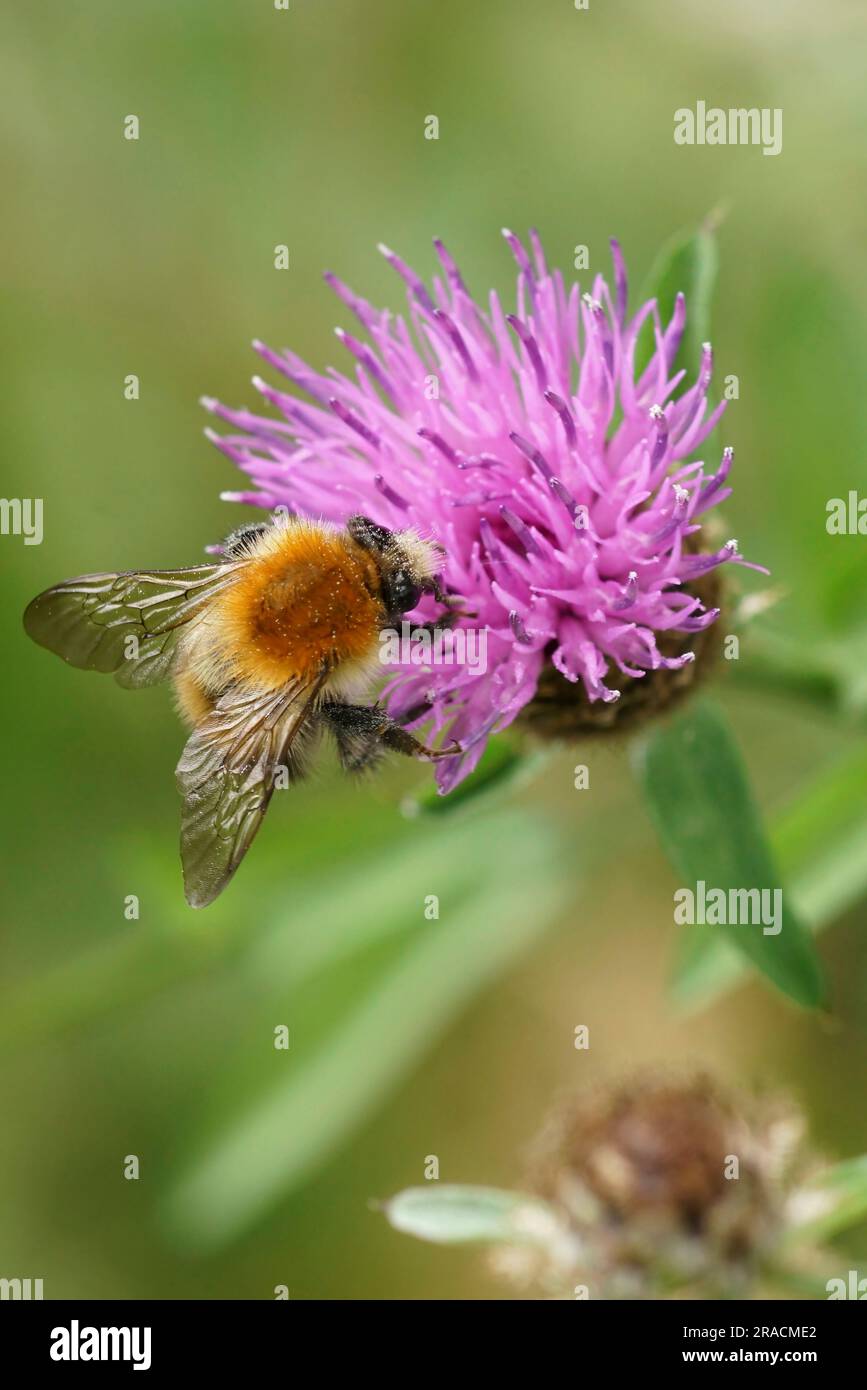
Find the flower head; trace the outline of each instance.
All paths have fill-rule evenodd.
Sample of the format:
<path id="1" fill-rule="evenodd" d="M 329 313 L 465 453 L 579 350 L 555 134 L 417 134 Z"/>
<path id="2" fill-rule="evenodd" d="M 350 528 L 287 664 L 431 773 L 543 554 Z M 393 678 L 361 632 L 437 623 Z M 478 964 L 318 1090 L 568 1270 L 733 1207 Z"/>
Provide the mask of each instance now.
<path id="1" fill-rule="evenodd" d="M 713 469 L 693 458 L 725 408 L 709 403 L 712 349 L 705 344 L 697 380 L 689 385 L 674 366 L 687 315 L 682 295 L 665 325 L 653 299 L 628 317 L 626 269 L 618 244 L 613 241 L 614 290 L 598 275 L 589 294 L 547 267 L 539 238 L 531 232 L 531 254 L 511 231 L 504 234 L 518 265 L 516 312 L 506 313 L 494 291 L 483 308 L 471 295 L 454 261 L 439 240 L 434 243 L 443 271 L 430 288 L 388 247 L 381 250 L 407 286 L 407 317 L 375 309 L 329 273 L 328 282 L 362 327 L 363 338 L 341 328 L 336 335 L 354 363 L 354 374 L 317 373 L 288 349 L 276 352 L 256 341 L 255 348 L 302 396 L 253 380 L 276 417 L 204 403 L 236 432 L 208 436 L 251 477 L 254 489 L 225 495 L 232 500 L 343 524 L 353 513 L 366 513 L 391 530 L 415 529 L 444 548 L 443 586 L 463 600 L 459 624 L 486 630 L 486 667 L 445 665 L 393 668 L 381 696 L 391 715 L 408 723 L 430 721 L 436 736 L 447 728 L 464 752 L 437 765 L 440 790 L 448 791 L 475 767 L 489 737 L 521 716 L 555 732 L 589 730 L 662 702 L 690 683 L 694 663 L 717 616 L 718 566 L 742 562 L 735 540 L 704 550 L 699 535 L 703 516 L 730 493 L 731 448 Z M 654 344 L 647 366 L 636 368 L 641 328 Z M 416 610 L 420 621 L 437 616 L 429 599 Z"/>
<path id="2" fill-rule="evenodd" d="M 557 1108 L 538 1141 L 530 1186 L 559 1213 L 560 1233 L 542 1246 L 543 1256 L 514 1262 L 513 1273 L 556 1289 L 579 1281 L 591 1284 L 594 1297 L 652 1297 L 688 1286 L 716 1296 L 746 1291 L 780 1252 L 782 1238 L 795 1216 L 793 1200 L 815 1163 L 804 1143 L 804 1118 L 784 1096 L 727 1093 L 705 1075 L 669 1075 L 649 1071 L 613 1088 L 592 1088 Z"/>

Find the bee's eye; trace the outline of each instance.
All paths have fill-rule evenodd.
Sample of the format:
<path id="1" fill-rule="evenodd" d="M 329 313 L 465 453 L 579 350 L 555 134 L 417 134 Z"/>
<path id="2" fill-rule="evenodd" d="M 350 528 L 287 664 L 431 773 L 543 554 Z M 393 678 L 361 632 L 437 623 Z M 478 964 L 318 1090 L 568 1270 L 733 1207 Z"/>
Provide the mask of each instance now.
<path id="1" fill-rule="evenodd" d="M 385 597 L 391 611 L 395 613 L 403 613 L 415 608 L 419 601 L 422 593 L 422 589 L 405 569 L 399 569 L 392 572 L 387 581 Z"/>

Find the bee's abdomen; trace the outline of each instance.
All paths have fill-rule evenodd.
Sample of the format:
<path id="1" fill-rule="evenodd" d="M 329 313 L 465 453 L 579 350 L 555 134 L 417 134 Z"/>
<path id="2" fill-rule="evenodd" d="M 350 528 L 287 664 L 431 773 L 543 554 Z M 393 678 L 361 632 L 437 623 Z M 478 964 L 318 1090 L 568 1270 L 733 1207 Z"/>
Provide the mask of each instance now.
<path id="1" fill-rule="evenodd" d="M 293 680 L 311 681 L 323 668 L 333 670 L 348 663 L 365 662 L 375 653 L 378 634 L 384 618 L 377 566 L 360 548 L 350 545 L 342 534 L 306 524 L 268 531 L 236 582 L 220 599 L 218 616 L 221 642 L 237 679 L 269 689 Z"/>
<path id="2" fill-rule="evenodd" d="M 177 707 L 179 712 L 189 727 L 194 728 L 206 718 L 213 708 L 216 699 L 189 668 L 182 667 L 174 672 L 173 679 Z"/>

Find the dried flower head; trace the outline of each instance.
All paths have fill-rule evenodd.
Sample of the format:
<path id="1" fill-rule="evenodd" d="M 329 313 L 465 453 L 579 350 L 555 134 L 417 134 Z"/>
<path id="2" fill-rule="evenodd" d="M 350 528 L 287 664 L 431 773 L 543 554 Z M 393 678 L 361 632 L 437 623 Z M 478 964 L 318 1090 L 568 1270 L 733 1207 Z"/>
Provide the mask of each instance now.
<path id="1" fill-rule="evenodd" d="M 704 1075 L 678 1078 L 650 1073 L 613 1089 L 599 1088 L 572 1099 L 553 1114 L 538 1143 L 529 1185 L 561 1214 L 561 1229 L 543 1257 L 524 1262 L 523 1271 L 552 1289 L 586 1285 L 592 1297 L 651 1297 L 688 1288 L 714 1297 L 747 1289 L 777 1246 L 786 1223 L 792 1184 L 804 1172 L 802 1119 L 789 1103 L 777 1098 L 726 1094 Z"/>
<path id="2" fill-rule="evenodd" d="M 436 736 L 447 728 L 465 751 L 436 768 L 440 791 L 448 791 L 474 768 L 489 736 L 522 716 L 543 733 L 573 734 L 624 723 L 664 705 L 689 686 L 719 611 L 718 568 L 743 562 L 734 539 L 706 550 L 701 543 L 701 519 L 730 493 L 731 448 L 711 470 L 694 456 L 719 419 L 725 403 L 711 407 L 712 350 L 705 344 L 696 382 L 673 370 L 687 315 L 682 295 L 668 324 L 662 324 L 655 299 L 627 316 L 627 274 L 619 246 L 613 241 L 614 290 L 597 274 L 589 294 L 548 269 L 538 236 L 531 232 L 531 255 L 512 232 L 504 233 L 518 266 L 516 312 L 507 314 L 493 291 L 484 308 L 472 296 L 445 246 L 434 242 L 444 272 L 429 289 L 394 251 L 380 249 L 408 287 L 408 317 L 377 310 L 330 274 L 326 279 L 363 328 L 366 339 L 337 329 L 356 371 L 317 373 L 290 351 L 253 344 L 265 361 L 303 393 L 303 398 L 253 378 L 276 418 L 204 401 L 235 432 L 210 437 L 251 479 L 255 487 L 227 498 L 341 524 L 360 511 L 391 529 L 413 528 L 445 547 L 445 587 L 465 601 L 461 624 L 487 629 L 487 669 L 446 665 L 394 669 L 381 695 L 391 715 L 410 724 L 429 721 Z M 654 344 L 648 364 L 636 367 L 641 328 Z M 416 616 L 430 621 L 436 611 L 425 601 Z"/>

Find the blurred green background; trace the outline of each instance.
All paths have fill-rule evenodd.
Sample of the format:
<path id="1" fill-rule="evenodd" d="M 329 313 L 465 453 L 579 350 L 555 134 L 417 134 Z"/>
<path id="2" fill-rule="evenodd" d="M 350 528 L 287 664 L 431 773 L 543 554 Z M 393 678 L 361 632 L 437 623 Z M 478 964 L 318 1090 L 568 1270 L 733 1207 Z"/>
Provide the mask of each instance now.
<path id="1" fill-rule="evenodd" d="M 825 534 L 826 499 L 867 488 L 865 14 L 860 0 L 709 4 L 686 0 L 498 3 L 315 0 L 199 0 L 50 0 L 4 9 L 0 25 L 3 154 L 4 496 L 45 498 L 44 544 L 0 538 L 4 577 L 3 930 L 0 952 L 0 1276 L 43 1277 L 46 1297 L 269 1298 L 280 1283 L 296 1298 L 486 1297 L 499 1293 L 477 1256 L 418 1245 L 393 1232 L 369 1203 L 419 1181 L 430 1153 L 448 1181 L 519 1182 L 524 1148 L 558 1090 L 648 1062 L 702 1062 L 726 1079 L 778 1083 L 803 1098 L 818 1146 L 839 1157 L 866 1150 L 867 941 L 858 909 L 822 939 L 834 1010 L 818 1022 L 752 981 L 699 1013 L 680 1015 L 668 996 L 674 883 L 635 791 L 623 745 L 560 754 L 526 790 L 455 822 L 400 814 L 426 772 L 392 764 L 373 784 L 347 786 L 327 759 L 316 779 L 274 808 L 250 858 L 223 900 L 198 916 L 182 904 L 173 767 L 183 739 L 165 690 L 133 693 L 64 666 L 23 639 L 19 613 L 37 590 L 82 570 L 189 564 L 243 516 L 217 496 L 238 483 L 230 463 L 202 438 L 201 394 L 252 405 L 253 337 L 291 346 L 319 368 L 341 357 L 331 330 L 347 317 L 320 278 L 328 267 L 374 302 L 402 308 L 402 286 L 374 250 L 382 239 L 425 275 L 434 270 L 431 236 L 443 236 L 475 291 L 513 293 L 513 266 L 499 228 L 539 226 L 550 262 L 569 270 L 576 243 L 589 245 L 592 271 L 608 272 L 607 237 L 620 238 L 637 288 L 665 238 L 725 204 L 713 337 L 719 374 L 738 373 L 742 393 L 723 423 L 737 456 L 726 527 L 788 593 L 773 622 L 807 653 L 862 623 L 867 595 L 867 540 Z M 769 818 L 855 743 L 842 722 L 728 682 L 719 685 Z M 696 103 L 783 108 L 784 149 L 675 147 L 673 111 Z M 573 790 L 572 766 L 590 763 L 591 791 Z M 289 244 L 290 270 L 273 269 L 274 244 Z M 126 1154 L 140 1156 L 141 1180 L 123 1180 Z M 441 896 L 440 921 L 424 920 L 426 894 Z M 124 400 L 126 374 L 140 375 L 141 400 Z M 572 1047 L 579 1023 L 591 1027 L 590 1052 Z M 142 121 L 138 143 L 121 135 L 128 113 Z M 273 1049 L 278 1024 L 290 1026 L 290 1051 Z M 440 140 L 422 138 L 426 115 L 439 116 Z M 140 897 L 140 921 L 124 919 L 124 898 Z"/>

